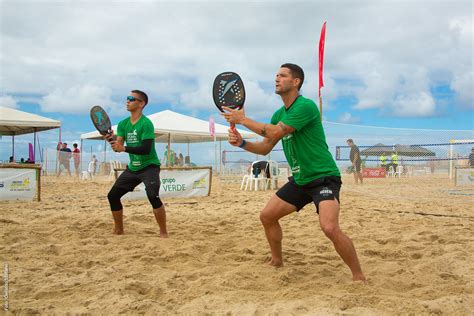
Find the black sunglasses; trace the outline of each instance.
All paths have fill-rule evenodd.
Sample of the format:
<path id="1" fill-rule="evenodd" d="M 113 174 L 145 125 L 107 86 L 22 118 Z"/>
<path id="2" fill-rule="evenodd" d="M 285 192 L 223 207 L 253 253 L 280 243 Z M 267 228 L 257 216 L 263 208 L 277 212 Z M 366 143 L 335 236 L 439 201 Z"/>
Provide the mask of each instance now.
<path id="1" fill-rule="evenodd" d="M 127 101 L 133 102 L 137 100 L 140 101 L 144 102 L 143 101 L 143 100 L 136 98 L 133 96 L 127 96 Z"/>

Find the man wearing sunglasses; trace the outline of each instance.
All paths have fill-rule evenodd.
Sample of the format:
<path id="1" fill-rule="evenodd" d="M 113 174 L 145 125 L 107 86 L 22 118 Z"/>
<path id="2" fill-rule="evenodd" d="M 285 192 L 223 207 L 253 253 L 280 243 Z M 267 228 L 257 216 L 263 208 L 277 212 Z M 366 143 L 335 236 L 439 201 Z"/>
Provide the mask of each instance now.
<path id="1" fill-rule="evenodd" d="M 275 80 L 275 93 L 281 96 L 283 104 L 273 115 L 270 124 L 259 123 L 245 116 L 244 110 L 235 110 L 228 108 L 224 108 L 227 112 L 222 114 L 229 123 L 241 124 L 263 137 L 261 142 L 248 142 L 244 140 L 237 130 L 229 129 L 229 143 L 256 154 L 267 155 L 281 139 L 284 152 L 293 174 L 288 183 L 278 190 L 260 213 L 260 217 L 270 248 L 272 256 L 268 263 L 273 266 L 278 267 L 283 266 L 282 249 L 282 231 L 279 221 L 282 217 L 301 210 L 307 204 L 314 203 L 319 217 L 320 227 L 333 244 L 337 252 L 350 269 L 352 273 L 353 280 L 365 282 L 366 278 L 363 273 L 353 244 L 350 238 L 341 231 L 339 224 L 339 191 L 342 183 L 339 170 L 329 151 L 319 113 L 316 104 L 311 100 L 300 95 L 300 90 L 304 80 L 304 73 L 300 66 L 293 64 L 283 64 L 277 72 Z"/>
<path id="2" fill-rule="evenodd" d="M 139 184 L 143 182 L 145 184 L 147 196 L 153 208 L 153 212 L 160 229 L 160 237 L 167 238 L 168 234 L 166 226 L 166 214 L 164 205 L 159 197 L 160 181 L 160 162 L 156 153 L 154 143 L 154 126 L 150 119 L 149 119 L 141 113 L 148 102 L 148 97 L 143 91 L 137 90 L 132 90 L 126 101 L 127 110 L 131 113 L 129 117 L 119 122 L 116 137 L 112 134 L 105 135 L 115 152 L 126 152 L 129 154 L 130 162 L 125 170 L 116 181 L 108 194 L 108 198 L 110 205 L 115 225 L 114 230 L 115 234 L 124 234 L 123 221 L 123 208 L 120 200 L 122 196 L 131 191 Z"/>

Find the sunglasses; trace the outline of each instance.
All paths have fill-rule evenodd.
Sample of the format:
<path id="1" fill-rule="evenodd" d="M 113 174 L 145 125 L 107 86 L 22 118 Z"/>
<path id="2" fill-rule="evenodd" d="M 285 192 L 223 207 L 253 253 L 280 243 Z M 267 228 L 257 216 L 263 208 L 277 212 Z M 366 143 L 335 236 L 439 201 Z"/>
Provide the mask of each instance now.
<path id="1" fill-rule="evenodd" d="M 132 96 L 127 96 L 127 101 L 133 102 L 139 100 L 137 101 L 142 101 L 143 103 L 143 100 L 136 98 Z"/>

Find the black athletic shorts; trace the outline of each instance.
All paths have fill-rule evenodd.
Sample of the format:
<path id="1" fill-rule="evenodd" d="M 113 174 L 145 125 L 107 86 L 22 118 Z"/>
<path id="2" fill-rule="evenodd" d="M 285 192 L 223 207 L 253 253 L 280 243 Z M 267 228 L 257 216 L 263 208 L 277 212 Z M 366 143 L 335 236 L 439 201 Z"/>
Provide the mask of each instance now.
<path id="1" fill-rule="evenodd" d="M 317 179 L 305 185 L 299 185 L 295 183 L 293 177 L 288 178 L 289 181 L 280 189 L 276 193 L 277 196 L 283 200 L 295 206 L 298 211 L 312 201 L 316 205 L 317 213 L 319 213 L 319 202 L 326 200 L 332 200 L 336 199 L 339 203 L 339 193 L 342 183 L 341 178 L 337 176 L 329 176 Z"/>
<path id="2" fill-rule="evenodd" d="M 160 182 L 160 167 L 156 165 L 150 165 L 138 171 L 132 171 L 127 168 L 118 178 L 113 186 L 129 191 L 133 191 L 136 186 L 143 182 L 148 192 L 151 188 L 155 193 L 156 191 L 156 196 L 159 196 Z"/>

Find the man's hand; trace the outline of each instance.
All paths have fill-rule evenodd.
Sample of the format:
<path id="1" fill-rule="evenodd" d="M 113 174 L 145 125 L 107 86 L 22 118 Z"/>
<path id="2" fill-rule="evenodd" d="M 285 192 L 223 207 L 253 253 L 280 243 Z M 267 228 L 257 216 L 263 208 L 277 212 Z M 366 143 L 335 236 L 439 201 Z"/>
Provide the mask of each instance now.
<path id="1" fill-rule="evenodd" d="M 111 132 L 106 134 L 104 137 L 105 138 L 107 142 L 109 142 L 112 148 L 115 152 L 124 152 L 125 150 L 125 149 L 124 145 L 120 142 L 117 141 L 117 136 L 115 135 L 114 134 L 112 130 Z"/>
<path id="2" fill-rule="evenodd" d="M 112 149 L 116 152 L 125 152 L 125 146 L 120 143 L 121 142 L 115 141 L 111 141 L 113 142 L 110 142 Z"/>
<path id="3" fill-rule="evenodd" d="M 115 141 L 117 137 L 116 136 L 113 131 L 114 130 L 110 130 L 110 133 L 105 134 L 104 137 L 107 142 L 111 143 Z"/>
<path id="4" fill-rule="evenodd" d="M 241 145 L 243 141 L 241 134 L 235 129 L 228 129 L 229 134 L 229 140 L 228 140 L 231 145 L 237 147 Z"/>
<path id="5" fill-rule="evenodd" d="M 221 115 L 228 121 L 226 122 L 237 124 L 242 124 L 246 117 L 245 118 L 245 113 L 243 108 L 239 110 L 233 109 L 227 107 L 223 107 L 221 108 L 228 112 L 221 113 Z"/>

